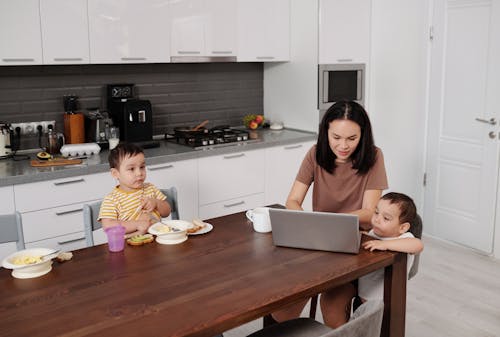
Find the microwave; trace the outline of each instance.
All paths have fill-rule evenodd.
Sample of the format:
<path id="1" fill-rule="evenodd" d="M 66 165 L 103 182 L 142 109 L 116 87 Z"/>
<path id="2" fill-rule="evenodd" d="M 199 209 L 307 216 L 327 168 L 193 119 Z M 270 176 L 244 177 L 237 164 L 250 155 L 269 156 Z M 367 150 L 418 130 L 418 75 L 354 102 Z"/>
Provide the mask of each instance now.
<path id="1" fill-rule="evenodd" d="M 337 101 L 342 100 L 350 100 L 358 102 L 359 104 L 364 105 L 364 98 L 365 92 L 364 88 L 365 82 L 365 64 L 320 64 L 318 67 L 318 109 L 322 111 L 326 110 Z"/>

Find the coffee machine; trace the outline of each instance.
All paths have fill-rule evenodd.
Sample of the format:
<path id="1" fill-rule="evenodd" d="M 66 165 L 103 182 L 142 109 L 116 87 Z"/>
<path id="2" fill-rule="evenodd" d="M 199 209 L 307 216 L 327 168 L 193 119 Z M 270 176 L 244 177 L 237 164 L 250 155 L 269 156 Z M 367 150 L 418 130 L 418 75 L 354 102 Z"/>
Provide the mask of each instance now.
<path id="1" fill-rule="evenodd" d="M 153 133 L 152 114 L 151 104 L 149 100 L 143 100 L 135 98 L 133 92 L 134 88 L 134 84 L 111 84 L 107 86 L 107 106 L 109 114 L 113 121 L 114 125 L 119 127 L 120 131 L 120 139 L 124 141 L 133 142 L 138 142 L 151 141 Z"/>

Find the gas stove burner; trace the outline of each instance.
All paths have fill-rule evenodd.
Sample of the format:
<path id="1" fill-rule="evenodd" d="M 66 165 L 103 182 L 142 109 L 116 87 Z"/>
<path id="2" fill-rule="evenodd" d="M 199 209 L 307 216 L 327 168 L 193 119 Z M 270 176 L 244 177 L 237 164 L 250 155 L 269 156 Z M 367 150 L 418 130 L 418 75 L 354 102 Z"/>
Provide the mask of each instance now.
<path id="1" fill-rule="evenodd" d="M 227 144 L 246 142 L 250 141 L 248 132 L 244 130 L 232 128 L 224 125 L 225 126 L 219 126 L 209 129 L 200 129 L 195 131 L 187 127 L 182 127 L 174 128 L 174 134 L 167 134 L 166 137 L 167 141 L 189 146 L 196 149 L 208 148 L 229 145 Z"/>

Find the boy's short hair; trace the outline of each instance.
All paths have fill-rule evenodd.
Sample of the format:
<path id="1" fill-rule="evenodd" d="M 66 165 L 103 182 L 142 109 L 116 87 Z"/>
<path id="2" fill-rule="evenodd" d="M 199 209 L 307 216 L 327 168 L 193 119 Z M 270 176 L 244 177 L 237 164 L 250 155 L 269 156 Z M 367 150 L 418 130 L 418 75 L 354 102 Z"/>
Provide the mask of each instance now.
<path id="1" fill-rule="evenodd" d="M 399 207 L 400 211 L 399 219 L 400 225 L 406 222 L 410 223 L 410 232 L 414 233 L 413 232 L 412 228 L 414 225 L 417 218 L 417 213 L 415 204 L 413 200 L 408 196 L 404 194 L 395 192 L 389 192 L 381 197 L 382 200 L 386 200 L 390 202 L 390 204 L 395 204 Z"/>
<path id="2" fill-rule="evenodd" d="M 114 168 L 118 169 L 123 159 L 127 157 L 131 157 L 142 153 L 143 154 L 144 152 L 142 148 L 136 144 L 123 142 L 125 143 L 119 143 L 115 148 L 110 151 L 108 158 L 110 168 Z"/>

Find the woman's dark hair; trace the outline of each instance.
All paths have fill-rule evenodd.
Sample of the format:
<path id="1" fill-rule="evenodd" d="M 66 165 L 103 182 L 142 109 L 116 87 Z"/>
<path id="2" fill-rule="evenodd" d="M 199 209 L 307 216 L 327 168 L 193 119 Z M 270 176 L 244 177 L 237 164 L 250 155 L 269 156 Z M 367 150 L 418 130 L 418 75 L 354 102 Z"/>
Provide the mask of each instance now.
<path id="1" fill-rule="evenodd" d="M 335 103 L 328 109 L 323 117 L 319 127 L 318 138 L 316 150 L 316 160 L 319 165 L 329 173 L 334 173 L 336 166 L 335 160 L 336 156 L 329 146 L 328 133 L 329 127 L 331 122 L 338 119 L 349 120 L 354 122 L 360 126 L 361 132 L 359 144 L 351 156 L 352 162 L 352 168 L 357 170 L 359 174 L 366 174 L 375 163 L 376 157 L 376 153 L 370 120 L 364 108 L 359 104 L 353 101 L 347 101 L 343 100 Z"/>
<path id="2" fill-rule="evenodd" d="M 139 154 L 144 153 L 143 149 L 139 146 L 132 143 L 128 143 L 119 143 L 115 148 L 110 151 L 108 158 L 110 168 L 114 168 L 118 169 L 123 159 L 127 157 L 131 157 Z"/>
<path id="3" fill-rule="evenodd" d="M 409 231 L 417 238 L 421 238 L 422 234 L 422 223 L 421 219 L 418 215 L 414 201 L 408 196 L 404 194 L 395 192 L 389 192 L 381 197 L 381 200 L 389 201 L 390 204 L 396 204 L 400 210 L 399 221 L 400 224 L 407 222 L 410 223 L 410 227 Z"/>

